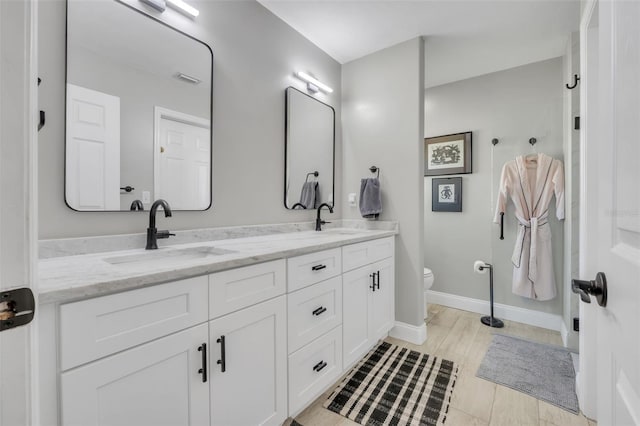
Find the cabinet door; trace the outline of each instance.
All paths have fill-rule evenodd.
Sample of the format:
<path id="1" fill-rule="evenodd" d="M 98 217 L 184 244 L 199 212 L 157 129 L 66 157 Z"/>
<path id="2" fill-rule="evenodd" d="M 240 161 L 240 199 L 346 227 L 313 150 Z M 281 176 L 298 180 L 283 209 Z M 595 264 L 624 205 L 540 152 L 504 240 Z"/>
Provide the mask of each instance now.
<path id="1" fill-rule="evenodd" d="M 210 322 L 210 359 L 211 413 L 212 425 L 244 425 L 281 424 L 287 417 L 287 401 L 286 304 L 285 295 L 224 316 Z"/>
<path id="2" fill-rule="evenodd" d="M 366 266 L 343 274 L 343 366 L 347 368 L 365 354 L 369 348 L 370 344 L 369 339 L 369 301 L 372 291 L 372 271 L 370 266 Z"/>
<path id="3" fill-rule="evenodd" d="M 67 426 L 74 425 L 86 426 L 101 425 L 109 426 L 128 425 L 170 426 L 179 425 L 209 425 L 209 384 L 203 382 L 203 376 L 199 371 L 203 366 L 202 352 L 197 349 L 208 340 L 207 324 L 203 324 L 117 354 L 61 374 L 61 391 L 62 423 Z"/>
<path id="4" fill-rule="evenodd" d="M 375 290 L 370 293 L 369 320 L 369 336 L 374 342 L 386 336 L 394 325 L 395 319 L 395 308 L 394 304 L 395 288 L 394 283 L 395 279 L 393 258 L 389 258 L 371 265 L 372 272 L 378 275 L 375 278 L 376 283 Z"/>

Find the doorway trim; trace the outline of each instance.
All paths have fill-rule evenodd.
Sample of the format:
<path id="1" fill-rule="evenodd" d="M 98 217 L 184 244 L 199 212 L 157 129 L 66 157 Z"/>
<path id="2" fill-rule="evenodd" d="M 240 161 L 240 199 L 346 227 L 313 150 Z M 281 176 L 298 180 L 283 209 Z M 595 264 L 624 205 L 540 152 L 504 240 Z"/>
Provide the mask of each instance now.
<path id="1" fill-rule="evenodd" d="M 590 241 L 586 231 L 594 220 L 592 212 L 597 212 L 593 197 L 588 194 L 587 189 L 593 182 L 597 181 L 597 165 L 593 164 L 595 157 L 587 151 L 590 140 L 598 137 L 597 119 L 589 119 L 597 114 L 598 66 L 597 54 L 599 50 L 597 32 L 593 27 L 597 18 L 598 0 L 587 0 L 580 20 L 580 114 L 583 118 L 580 133 L 580 195 L 579 274 L 581 278 L 588 276 L 587 266 L 593 264 L 594 259 L 589 257 L 591 252 L 587 247 L 597 242 Z M 580 303 L 579 311 L 581 332 L 579 346 L 579 371 L 576 382 L 576 389 L 580 408 L 586 417 L 597 419 L 597 313 L 594 306 Z"/>

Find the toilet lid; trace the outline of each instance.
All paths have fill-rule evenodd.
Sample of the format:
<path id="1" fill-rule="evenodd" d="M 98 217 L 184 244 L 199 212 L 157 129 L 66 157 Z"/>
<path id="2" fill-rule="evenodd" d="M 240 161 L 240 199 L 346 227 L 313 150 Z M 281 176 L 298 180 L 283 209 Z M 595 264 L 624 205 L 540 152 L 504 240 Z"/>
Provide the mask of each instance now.
<path id="1" fill-rule="evenodd" d="M 424 268 L 424 276 L 428 276 L 433 275 L 431 270 L 428 268 Z"/>

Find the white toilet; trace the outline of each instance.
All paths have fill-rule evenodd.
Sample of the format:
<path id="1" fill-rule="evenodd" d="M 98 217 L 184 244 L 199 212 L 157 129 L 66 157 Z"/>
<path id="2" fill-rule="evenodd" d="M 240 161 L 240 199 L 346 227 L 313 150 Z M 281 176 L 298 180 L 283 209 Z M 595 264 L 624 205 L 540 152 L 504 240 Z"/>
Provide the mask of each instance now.
<path id="1" fill-rule="evenodd" d="M 424 267 L 424 276 L 423 280 L 424 284 L 424 316 L 426 319 L 427 315 L 427 292 L 432 286 L 434 281 L 434 277 L 432 271 L 428 268 Z"/>

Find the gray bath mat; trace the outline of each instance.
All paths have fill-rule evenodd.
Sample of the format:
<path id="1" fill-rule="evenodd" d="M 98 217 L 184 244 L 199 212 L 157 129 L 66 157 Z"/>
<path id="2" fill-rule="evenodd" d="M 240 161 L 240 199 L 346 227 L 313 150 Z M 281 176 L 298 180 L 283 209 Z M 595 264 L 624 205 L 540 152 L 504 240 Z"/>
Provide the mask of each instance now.
<path id="1" fill-rule="evenodd" d="M 445 423 L 458 369 L 457 363 L 387 343 L 382 342 L 358 363 L 324 403 L 324 407 L 362 425 L 373 426 L 392 426 L 401 425 L 440 426 Z"/>
<path id="2" fill-rule="evenodd" d="M 550 403 L 573 413 L 580 413 L 575 389 L 575 374 L 571 354 L 568 350 L 560 347 L 536 343 L 513 337 L 502 335 L 494 335 L 493 339 L 481 364 L 476 374 L 479 377 L 509 387 Z"/>

